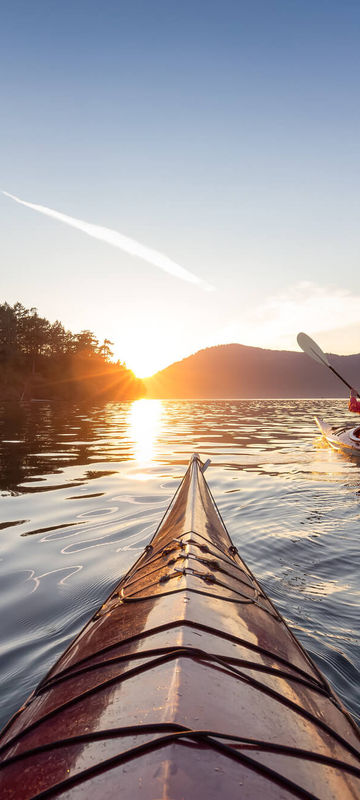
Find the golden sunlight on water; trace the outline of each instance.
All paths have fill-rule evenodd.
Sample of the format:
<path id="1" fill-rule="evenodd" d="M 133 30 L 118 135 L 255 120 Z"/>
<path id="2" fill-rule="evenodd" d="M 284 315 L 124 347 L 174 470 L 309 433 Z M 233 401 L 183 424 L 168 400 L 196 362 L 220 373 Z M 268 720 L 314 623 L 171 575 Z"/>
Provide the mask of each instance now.
<path id="1" fill-rule="evenodd" d="M 139 466 L 146 466 L 153 460 L 156 440 L 159 434 L 161 428 L 162 414 L 162 401 L 153 399 L 140 399 L 132 403 L 129 424 L 129 434 L 134 443 L 134 454 Z M 143 477 L 148 479 L 148 476 Z"/>

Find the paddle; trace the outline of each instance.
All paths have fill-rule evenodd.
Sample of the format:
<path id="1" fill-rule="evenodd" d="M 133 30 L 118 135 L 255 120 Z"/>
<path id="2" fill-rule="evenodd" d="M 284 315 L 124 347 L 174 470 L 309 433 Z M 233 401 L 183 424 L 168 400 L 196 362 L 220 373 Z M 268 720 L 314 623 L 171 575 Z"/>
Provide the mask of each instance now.
<path id="1" fill-rule="evenodd" d="M 297 341 L 301 349 L 314 360 L 328 367 L 348 388 L 356 393 L 359 398 L 360 396 L 359 392 L 346 381 L 331 365 L 327 357 L 316 342 L 312 339 L 307 334 L 300 332 L 297 337 Z"/>

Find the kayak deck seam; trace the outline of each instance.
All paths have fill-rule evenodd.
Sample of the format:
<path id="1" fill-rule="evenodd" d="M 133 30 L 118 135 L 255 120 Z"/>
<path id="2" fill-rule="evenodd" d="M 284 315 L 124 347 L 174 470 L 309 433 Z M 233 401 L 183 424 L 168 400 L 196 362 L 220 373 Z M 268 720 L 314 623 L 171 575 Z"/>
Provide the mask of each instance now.
<path id="1" fill-rule="evenodd" d="M 202 656 L 205 651 L 201 651 L 197 648 L 184 645 L 173 646 L 173 645 L 168 647 L 162 647 L 141 651 L 141 653 L 133 653 L 117 656 L 85 666 L 83 668 L 63 674 L 57 675 L 52 679 L 41 687 L 35 697 L 39 697 L 51 688 L 57 687 L 64 682 L 96 670 L 100 670 L 105 667 L 118 663 L 144 659 L 158 655 L 164 655 L 170 653 L 177 653 L 180 655 L 193 655 L 198 658 L 200 651 Z M 313 682 L 312 680 L 262 663 L 232 656 L 225 656 L 206 651 L 207 659 L 212 660 L 221 659 L 228 664 L 234 663 L 258 671 L 262 671 L 277 677 L 296 681 L 310 689 L 328 697 L 328 691 L 322 686 Z"/>
<path id="2" fill-rule="evenodd" d="M 324 721 L 311 712 L 269 686 L 260 683 L 257 679 L 245 674 L 229 664 L 221 656 L 215 656 L 212 665 L 215 670 L 221 667 L 224 672 L 231 673 L 238 679 L 278 701 L 323 730 L 357 758 L 360 759 L 360 751 L 348 742 Z M 15 744 L 28 733 L 46 721 L 65 709 L 69 708 L 91 696 L 116 684 L 142 673 L 148 669 L 165 663 L 179 657 L 178 653 L 172 651 L 148 663 L 128 670 L 120 675 L 114 676 L 84 691 L 48 712 L 17 733 L 0 748 L 0 754 Z M 207 661 L 211 661 L 208 653 L 199 649 L 197 657 Z M 187 649 L 185 647 L 180 657 L 192 657 L 193 653 L 183 652 Z"/>
<path id="3" fill-rule="evenodd" d="M 187 728 L 181 726 L 181 730 L 174 731 L 164 736 L 139 744 L 130 749 L 88 767 L 75 774 L 32 796 L 32 800 L 43 800 L 91 778 L 107 769 L 111 769 L 141 753 L 148 752 L 185 739 L 189 739 L 197 744 L 205 744 L 242 763 L 251 770 L 258 772 L 267 778 L 285 788 L 304 800 L 320 800 L 319 797 L 280 773 L 264 764 L 251 758 L 233 746 L 226 745 L 220 740 L 224 739 L 254 750 L 271 752 L 293 757 L 305 758 L 337 769 L 341 769 L 360 778 L 360 769 L 340 760 L 330 757 L 322 756 L 311 751 L 268 743 L 257 740 L 234 736 L 206 730 L 195 730 Z M 56 747 L 62 747 L 74 744 L 82 738 L 87 740 L 87 734 L 80 737 L 72 737 L 73 741 L 55 743 L 51 746 L 43 746 L 40 751 L 45 752 Z M 108 731 L 100 731 L 96 737 L 105 738 Z M 21 760 L 21 755 L 13 757 L 13 762 Z M 31 755 L 30 751 L 23 754 L 24 758 Z M 39 748 L 34 748 L 34 752 L 39 752 Z M 110 729 L 109 734 L 113 735 L 114 731 Z M 124 730 L 121 735 L 127 735 Z"/>
<path id="4" fill-rule="evenodd" d="M 48 679 L 44 678 L 33 694 L 37 696 L 44 686 L 49 684 L 59 676 L 65 675 L 69 673 L 77 667 L 118 647 L 126 646 L 133 642 L 147 638 L 180 626 L 202 631 L 217 637 L 223 640 L 232 642 L 240 646 L 254 651 L 293 670 L 316 686 L 323 688 L 328 692 L 329 690 L 327 685 L 310 675 L 299 667 L 293 664 L 276 653 L 245 639 L 198 622 L 184 619 L 178 619 L 161 625 L 122 640 L 118 640 L 111 644 L 94 652 L 90 655 L 65 668 Z"/>
<path id="5" fill-rule="evenodd" d="M 253 749 L 283 754 L 293 757 L 303 757 L 333 766 L 345 769 L 360 778 L 360 768 L 336 758 L 302 748 L 276 743 L 269 743 L 268 741 L 210 730 L 199 730 L 188 728 L 177 723 L 148 723 L 129 726 L 102 729 L 57 740 L 40 745 L 9 757 L 6 761 L 0 762 L 0 771 L 10 765 L 35 754 L 45 752 L 57 748 L 71 746 L 79 742 L 89 742 L 115 737 L 127 736 L 135 734 L 141 734 L 161 732 L 170 732 L 175 734 L 175 738 L 186 736 L 199 738 L 205 736 L 210 736 L 233 741 Z"/>

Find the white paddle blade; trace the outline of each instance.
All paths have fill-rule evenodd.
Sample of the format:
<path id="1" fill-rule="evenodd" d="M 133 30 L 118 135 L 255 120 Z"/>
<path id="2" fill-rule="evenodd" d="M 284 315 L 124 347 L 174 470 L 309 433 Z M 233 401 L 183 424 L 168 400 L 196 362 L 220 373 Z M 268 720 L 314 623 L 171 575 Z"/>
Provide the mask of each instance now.
<path id="1" fill-rule="evenodd" d="M 300 332 L 297 337 L 297 341 L 300 347 L 303 351 L 317 362 L 330 367 L 330 365 L 326 355 L 313 339 L 303 332 Z"/>

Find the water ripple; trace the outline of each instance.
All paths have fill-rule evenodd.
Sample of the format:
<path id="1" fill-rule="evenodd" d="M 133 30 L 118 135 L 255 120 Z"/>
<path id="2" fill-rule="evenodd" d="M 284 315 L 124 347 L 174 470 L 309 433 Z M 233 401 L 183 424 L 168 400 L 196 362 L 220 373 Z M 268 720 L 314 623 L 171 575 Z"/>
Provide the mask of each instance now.
<path id="1" fill-rule="evenodd" d="M 353 715 L 358 715 L 360 695 L 360 625 L 359 621 L 360 555 L 358 536 L 360 513 L 360 464 L 325 448 L 316 431 L 312 416 L 323 413 L 322 400 L 216 401 L 141 401 L 131 404 L 117 403 L 87 407 L 64 404 L 34 404 L 0 408 L 0 501 L 2 508 L 0 524 L 0 572 L 2 601 L 0 659 L 3 692 L 0 704 L 0 723 L 16 709 L 137 557 L 154 531 L 185 470 L 190 454 L 195 450 L 212 460 L 207 476 L 218 505 L 236 545 L 306 649 L 321 668 Z M 345 409 L 345 401 L 328 401 L 326 418 L 333 424 L 352 419 Z"/>

